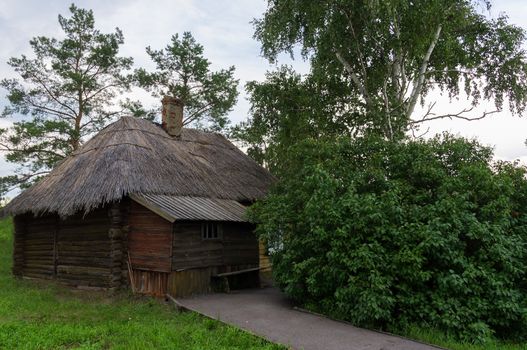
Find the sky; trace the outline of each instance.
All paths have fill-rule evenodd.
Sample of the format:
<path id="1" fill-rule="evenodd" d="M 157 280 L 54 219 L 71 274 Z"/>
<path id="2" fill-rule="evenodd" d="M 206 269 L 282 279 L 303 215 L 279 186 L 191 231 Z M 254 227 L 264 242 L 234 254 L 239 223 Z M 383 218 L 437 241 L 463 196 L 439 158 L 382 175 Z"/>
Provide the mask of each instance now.
<path id="1" fill-rule="evenodd" d="M 253 28 L 251 21 L 255 18 L 260 18 L 266 8 L 266 0 L 94 0 L 75 2 L 78 7 L 93 9 L 97 28 L 104 32 L 113 32 L 116 26 L 123 31 L 125 42 L 121 49 L 122 56 L 132 56 L 136 67 L 154 68 L 145 51 L 146 45 L 158 50 L 167 45 L 172 34 L 191 31 L 197 41 L 205 47 L 205 56 L 211 61 L 213 70 L 229 67 L 233 64 L 236 68 L 236 78 L 240 80 L 240 97 L 229 117 L 234 124 L 247 119 L 249 106 L 243 87 L 247 81 L 264 80 L 266 71 L 276 69 L 261 56 L 259 43 L 253 39 Z M 68 8 L 71 2 L 54 0 L 2 0 L 0 8 L 0 78 L 17 77 L 6 63 L 10 57 L 24 55 L 31 56 L 29 41 L 32 37 L 41 35 L 61 38 L 61 32 L 57 19 L 58 14 L 69 16 Z M 445 131 L 471 138 L 477 138 L 484 144 L 494 147 L 496 158 L 508 160 L 518 159 L 527 164 L 527 148 L 524 143 L 527 138 L 527 114 L 521 118 L 505 111 L 480 121 L 442 120 L 428 123 L 421 130 L 429 130 L 426 137 Z M 527 0 L 498 0 L 494 5 L 489 15 L 495 17 L 505 12 L 513 23 L 527 29 Z M 432 98 L 437 99 L 436 111 L 444 113 L 458 112 L 467 105 L 463 98 L 454 102 L 436 93 Z M 278 64 L 290 64 L 300 73 L 307 73 L 310 65 L 299 58 L 292 60 L 286 55 L 280 57 Z M 0 157 L 0 177 L 13 171 L 13 166 Z M 134 94 L 148 103 L 153 101 L 147 93 L 136 90 Z M 5 106 L 5 91 L 0 90 L 0 110 Z M 492 110 L 493 104 L 482 106 L 477 112 Z M 9 125 L 9 121 L 0 119 L 0 128 Z"/>

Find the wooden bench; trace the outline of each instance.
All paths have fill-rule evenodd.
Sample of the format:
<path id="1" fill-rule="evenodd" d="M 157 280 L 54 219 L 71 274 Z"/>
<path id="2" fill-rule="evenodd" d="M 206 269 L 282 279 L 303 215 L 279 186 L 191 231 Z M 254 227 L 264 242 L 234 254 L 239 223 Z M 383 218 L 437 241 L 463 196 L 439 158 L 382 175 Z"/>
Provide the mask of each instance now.
<path id="1" fill-rule="evenodd" d="M 245 274 L 250 275 L 258 272 L 262 267 L 255 267 L 257 268 L 252 268 L 223 273 L 212 275 L 212 286 L 215 291 L 229 293 L 231 289 L 229 278 L 235 276 Z M 254 280 L 249 282 L 255 282 L 255 287 L 259 285 L 259 277 L 256 273 L 256 277 L 252 277 Z"/>

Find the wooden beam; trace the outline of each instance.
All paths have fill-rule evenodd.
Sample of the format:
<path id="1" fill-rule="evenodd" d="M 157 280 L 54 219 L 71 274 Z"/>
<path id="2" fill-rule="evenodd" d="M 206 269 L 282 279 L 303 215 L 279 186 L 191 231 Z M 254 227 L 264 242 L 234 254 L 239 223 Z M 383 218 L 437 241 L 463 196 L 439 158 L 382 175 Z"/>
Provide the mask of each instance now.
<path id="1" fill-rule="evenodd" d="M 130 197 L 131 199 L 145 207 L 163 218 L 172 223 L 176 222 L 175 221 L 175 218 L 170 215 L 163 210 L 163 209 L 140 196 L 135 194 L 131 194 Z"/>
<path id="2" fill-rule="evenodd" d="M 255 267 L 257 268 L 252 268 L 241 270 L 231 272 L 216 274 L 212 276 L 214 277 L 225 277 L 235 275 L 252 272 L 257 271 L 258 271 L 262 268 L 259 267 Z"/>

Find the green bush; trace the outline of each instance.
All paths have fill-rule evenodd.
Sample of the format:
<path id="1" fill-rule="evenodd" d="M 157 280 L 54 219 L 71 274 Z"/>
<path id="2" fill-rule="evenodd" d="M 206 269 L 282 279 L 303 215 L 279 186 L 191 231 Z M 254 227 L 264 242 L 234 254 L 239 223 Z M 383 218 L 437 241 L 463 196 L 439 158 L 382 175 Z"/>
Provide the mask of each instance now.
<path id="1" fill-rule="evenodd" d="M 517 340 L 525 339 L 527 334 L 527 185 L 525 169 L 513 163 L 492 161 L 492 150 L 473 141 L 443 135 L 428 141 L 410 141 L 396 144 L 381 140 L 365 139 L 338 142 L 306 141 L 290 150 L 288 166 L 280 175 L 281 179 L 266 200 L 256 205 L 252 213 L 258 224 L 258 232 L 266 240 L 273 255 L 273 269 L 277 283 L 288 295 L 309 308 L 350 321 L 356 325 L 384 329 L 401 329 L 415 324 L 436 328 L 465 341 L 481 342 L 492 336 Z"/>

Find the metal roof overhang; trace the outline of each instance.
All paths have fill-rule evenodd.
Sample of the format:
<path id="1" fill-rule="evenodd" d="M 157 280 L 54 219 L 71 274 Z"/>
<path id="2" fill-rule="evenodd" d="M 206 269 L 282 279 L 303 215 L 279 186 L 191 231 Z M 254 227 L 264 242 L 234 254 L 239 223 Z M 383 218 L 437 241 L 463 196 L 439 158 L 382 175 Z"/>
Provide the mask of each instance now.
<path id="1" fill-rule="evenodd" d="M 163 195 L 139 194 L 131 194 L 131 199 L 149 209 L 172 223 L 180 220 L 203 221 L 220 221 L 243 222 L 249 222 L 245 216 L 246 207 L 234 200 L 230 200 L 200 197 L 177 196 Z"/>

